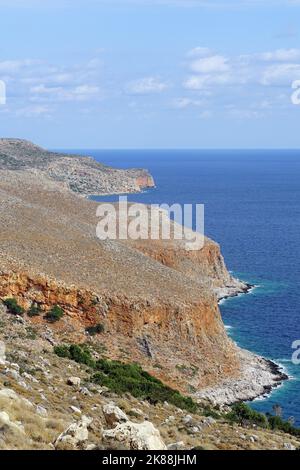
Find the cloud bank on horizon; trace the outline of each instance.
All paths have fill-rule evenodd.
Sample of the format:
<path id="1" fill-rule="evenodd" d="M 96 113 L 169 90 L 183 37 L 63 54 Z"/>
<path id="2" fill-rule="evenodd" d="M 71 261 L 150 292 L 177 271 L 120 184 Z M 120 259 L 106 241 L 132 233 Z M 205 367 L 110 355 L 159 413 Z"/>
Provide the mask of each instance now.
<path id="1" fill-rule="evenodd" d="M 48 146 L 63 147 L 291 147 L 300 145 L 298 127 L 300 108 L 291 103 L 291 88 L 293 81 L 300 79 L 299 27 L 295 20 L 293 6 L 300 6 L 300 1 L 262 0 L 229 1 L 173 0 L 87 0 L 83 3 L 91 8 L 79 8 L 83 0 L 73 1 L 1 0 L 3 25 L 0 34 L 2 48 L 0 55 L 0 79 L 6 84 L 7 94 L 6 106 L 0 106 L 0 123 L 3 135 L 13 135 L 30 138 Z M 246 11 L 242 8 L 226 11 L 225 7 L 252 7 Z M 56 6 L 68 7 L 67 14 L 63 9 L 57 14 Z M 194 9 L 185 7 L 208 6 L 217 8 Z M 180 8 L 168 9 L 161 6 L 175 6 Z M 275 12 L 270 4 L 278 6 Z"/>

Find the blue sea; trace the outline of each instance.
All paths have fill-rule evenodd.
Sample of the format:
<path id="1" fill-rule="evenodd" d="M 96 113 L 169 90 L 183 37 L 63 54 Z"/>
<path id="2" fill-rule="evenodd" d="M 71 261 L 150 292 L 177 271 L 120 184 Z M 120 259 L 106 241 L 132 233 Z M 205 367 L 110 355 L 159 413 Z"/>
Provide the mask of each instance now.
<path id="1" fill-rule="evenodd" d="M 157 189 L 129 196 L 129 200 L 150 203 L 205 203 L 205 234 L 219 242 L 229 270 L 242 279 L 258 286 L 251 294 L 243 295 L 224 302 L 220 306 L 224 322 L 231 337 L 241 346 L 275 361 L 283 366 L 292 378 L 265 399 L 254 401 L 251 406 L 261 411 L 271 412 L 273 404 L 281 404 L 285 418 L 292 416 L 296 419 L 296 424 L 300 427 L 300 367 L 292 364 L 292 342 L 300 338 L 300 150 L 245 150 L 207 151 L 187 150 L 111 151 L 79 150 L 83 154 L 89 154 L 105 164 L 123 168 L 136 167 L 148 168 L 156 180 Z M 115 196 L 99 199 L 116 200 Z"/>

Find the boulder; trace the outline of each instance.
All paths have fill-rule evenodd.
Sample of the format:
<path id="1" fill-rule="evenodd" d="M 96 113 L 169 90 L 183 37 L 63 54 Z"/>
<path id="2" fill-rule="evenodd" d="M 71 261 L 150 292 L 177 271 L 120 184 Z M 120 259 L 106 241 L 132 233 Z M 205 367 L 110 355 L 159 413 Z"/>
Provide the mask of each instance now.
<path id="1" fill-rule="evenodd" d="M 121 422 L 124 422 L 128 421 L 127 415 L 118 407 L 112 402 L 103 406 L 103 412 L 106 422 L 108 426 L 112 427 Z"/>
<path id="2" fill-rule="evenodd" d="M 159 432 L 150 421 L 145 421 L 142 423 L 134 423 L 130 421 L 127 421 L 123 423 L 119 423 L 114 429 L 103 431 L 103 438 L 107 440 L 117 441 L 125 445 L 129 450 L 166 450 L 167 448 L 161 437 Z"/>
<path id="3" fill-rule="evenodd" d="M 80 421 L 72 424 L 62 433 L 57 438 L 54 443 L 55 448 L 58 448 L 68 446 L 75 448 L 79 446 L 83 443 L 87 441 L 89 436 L 88 428 L 92 422 L 92 418 L 86 417 L 84 415 Z"/>
<path id="4" fill-rule="evenodd" d="M 20 425 L 11 421 L 10 418 L 10 417 L 6 412 L 2 411 L 1 413 L 0 411 L 0 427 L 4 427 L 5 426 L 11 430 L 11 431 L 20 433 L 24 433 L 24 428 Z"/>
<path id="5" fill-rule="evenodd" d="M 178 450 L 184 450 L 185 446 L 184 442 L 182 441 L 178 441 L 180 442 L 176 442 L 168 445 L 167 449 L 171 451 Z"/>
<path id="6" fill-rule="evenodd" d="M 284 442 L 284 449 L 286 450 L 295 451 L 296 449 L 296 447 L 292 444 L 290 442 L 286 442 L 285 444 Z"/>
<path id="7" fill-rule="evenodd" d="M 40 416 L 45 417 L 48 415 L 48 412 L 46 408 L 40 405 L 37 405 L 36 407 L 36 411 Z"/>

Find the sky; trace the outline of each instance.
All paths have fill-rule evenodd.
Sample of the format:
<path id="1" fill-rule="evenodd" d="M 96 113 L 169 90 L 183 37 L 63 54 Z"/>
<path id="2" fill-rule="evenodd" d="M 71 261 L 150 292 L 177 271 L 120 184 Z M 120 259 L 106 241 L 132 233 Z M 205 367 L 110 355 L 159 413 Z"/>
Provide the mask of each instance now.
<path id="1" fill-rule="evenodd" d="M 6 103 L 0 102 L 0 137 L 12 137 L 25 138 L 48 148 L 90 149 L 97 148 L 300 148 L 300 105 L 292 103 L 292 83 L 300 78 L 300 0 L 51 0 L 0 0 L 0 90 L 4 82 L 6 89 Z"/>

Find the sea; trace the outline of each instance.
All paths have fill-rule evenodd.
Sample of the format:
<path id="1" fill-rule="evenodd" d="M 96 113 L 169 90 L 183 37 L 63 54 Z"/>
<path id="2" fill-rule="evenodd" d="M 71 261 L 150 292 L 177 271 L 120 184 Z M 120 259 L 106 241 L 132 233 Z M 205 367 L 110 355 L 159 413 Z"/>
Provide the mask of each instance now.
<path id="1" fill-rule="evenodd" d="M 257 287 L 249 293 L 221 302 L 220 309 L 229 335 L 242 347 L 268 358 L 281 365 L 290 378 L 268 396 L 251 402 L 251 406 L 260 411 L 271 413 L 274 405 L 281 405 L 284 418 L 294 417 L 296 425 L 300 426 L 300 366 L 292 363 L 293 343 L 300 339 L 300 150 L 88 150 L 73 150 L 69 152 L 91 155 L 101 163 L 121 168 L 148 168 L 155 180 L 156 188 L 128 196 L 129 201 L 161 204 L 188 203 L 205 205 L 205 234 L 220 244 L 228 269 L 237 277 Z M 117 201 L 117 196 L 94 197 L 99 201 Z"/>

